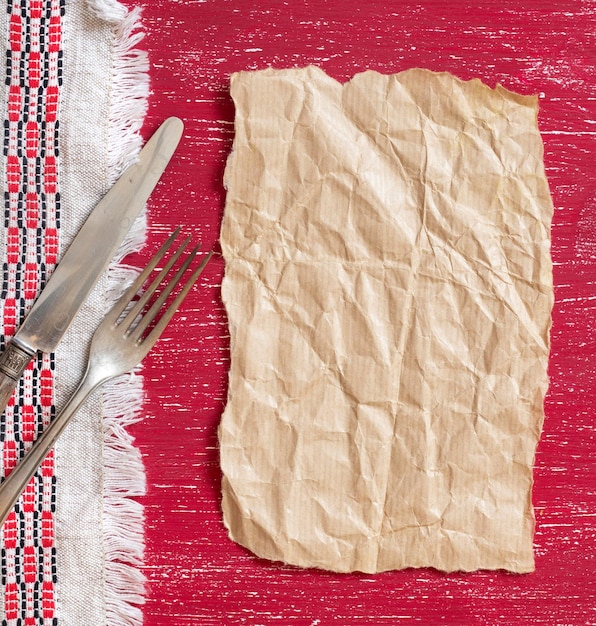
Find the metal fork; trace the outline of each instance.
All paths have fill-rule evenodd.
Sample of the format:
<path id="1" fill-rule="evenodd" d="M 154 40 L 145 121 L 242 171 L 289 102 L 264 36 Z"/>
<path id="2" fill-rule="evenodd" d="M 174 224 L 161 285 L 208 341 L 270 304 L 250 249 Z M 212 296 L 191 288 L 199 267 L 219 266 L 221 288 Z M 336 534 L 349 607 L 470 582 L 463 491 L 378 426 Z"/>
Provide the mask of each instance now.
<path id="1" fill-rule="evenodd" d="M 0 486 L 0 525 L 4 523 L 23 490 L 72 417 L 91 393 L 106 381 L 130 371 L 143 360 L 155 343 L 208 262 L 211 252 L 206 256 L 191 274 L 170 304 L 167 300 L 188 270 L 200 247 L 196 247 L 189 253 L 171 278 L 167 280 L 168 275 L 190 241 L 190 237 L 186 238 L 172 255 L 147 288 L 141 292 L 150 275 L 164 257 L 179 234 L 179 227 L 162 246 L 133 283 L 123 294 L 106 316 L 93 335 L 86 372 L 78 387 L 62 410 L 52 421 Z"/>

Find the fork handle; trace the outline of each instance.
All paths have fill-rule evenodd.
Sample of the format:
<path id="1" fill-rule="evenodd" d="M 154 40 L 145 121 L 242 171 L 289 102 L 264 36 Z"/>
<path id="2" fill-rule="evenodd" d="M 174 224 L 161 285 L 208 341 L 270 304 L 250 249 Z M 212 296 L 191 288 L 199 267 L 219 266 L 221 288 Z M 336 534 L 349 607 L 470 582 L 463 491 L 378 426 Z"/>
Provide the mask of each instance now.
<path id="1" fill-rule="evenodd" d="M 104 381 L 95 379 L 88 372 L 61 412 L 54 418 L 10 473 L 0 485 L 0 526 L 2 525 L 12 510 L 22 492 L 43 461 L 45 457 L 73 416 L 93 390 Z"/>
<path id="2" fill-rule="evenodd" d="M 10 341 L 6 346 L 0 357 L 0 414 L 3 413 L 20 378 L 30 362 L 33 358 L 35 353 L 25 348 L 15 341 Z"/>

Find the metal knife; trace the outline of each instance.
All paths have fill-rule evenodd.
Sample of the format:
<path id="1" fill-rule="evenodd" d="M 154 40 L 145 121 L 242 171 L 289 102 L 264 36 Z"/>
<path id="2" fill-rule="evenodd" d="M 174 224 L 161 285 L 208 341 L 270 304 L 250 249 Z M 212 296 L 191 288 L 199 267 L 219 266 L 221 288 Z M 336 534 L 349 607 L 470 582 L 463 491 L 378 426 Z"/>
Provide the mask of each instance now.
<path id="1" fill-rule="evenodd" d="M 103 273 L 159 180 L 178 144 L 183 130 L 183 122 L 173 116 L 165 121 L 142 149 L 137 162 L 128 168 L 93 210 L 59 262 L 41 293 L 16 333 L 0 356 L 0 414 L 4 410 L 20 377 L 37 352 L 53 352 L 88 295 Z"/>

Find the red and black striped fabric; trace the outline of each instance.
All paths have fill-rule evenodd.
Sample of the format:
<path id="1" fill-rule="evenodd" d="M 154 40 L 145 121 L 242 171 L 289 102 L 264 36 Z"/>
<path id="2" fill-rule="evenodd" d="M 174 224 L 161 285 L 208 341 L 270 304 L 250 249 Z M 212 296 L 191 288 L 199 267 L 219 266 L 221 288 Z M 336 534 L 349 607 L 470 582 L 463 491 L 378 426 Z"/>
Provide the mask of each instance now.
<path id="1" fill-rule="evenodd" d="M 8 39 L 5 43 L 7 106 L 3 113 L 3 145 L 5 164 L 3 218 L 7 248 L 2 258 L 1 315 L 3 342 L 11 337 L 27 312 L 56 263 L 59 243 L 60 201 L 58 173 L 59 99 L 62 76 L 62 26 L 65 8 L 65 0 L 6 0 L 5 10 L 9 17 Z M 54 456 L 52 452 L 27 487 L 17 506 L 4 525 L 1 534 L 1 582 L 4 604 L 2 626 L 44 626 L 57 624 L 55 598 L 56 572 L 56 551 L 54 537 L 55 482 Z M 1 473 L 7 475 L 30 444 L 53 416 L 54 359 L 52 355 L 40 355 L 27 370 L 7 408 L 0 425 Z"/>

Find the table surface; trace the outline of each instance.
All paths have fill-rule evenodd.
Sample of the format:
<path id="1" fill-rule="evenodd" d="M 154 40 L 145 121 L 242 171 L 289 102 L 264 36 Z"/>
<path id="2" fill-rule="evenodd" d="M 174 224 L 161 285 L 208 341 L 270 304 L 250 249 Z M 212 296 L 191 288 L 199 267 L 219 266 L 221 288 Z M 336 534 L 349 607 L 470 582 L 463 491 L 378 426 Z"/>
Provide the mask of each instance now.
<path id="1" fill-rule="evenodd" d="M 233 140 L 233 106 L 229 94 L 229 76 L 234 71 L 318 65 L 341 82 L 368 68 L 389 74 L 415 66 L 448 71 L 463 79 L 480 78 L 492 87 L 498 83 L 521 94 L 540 94 L 539 126 L 545 143 L 545 163 L 556 212 L 552 229 L 555 291 L 549 392 L 546 401 L 546 421 L 536 460 L 534 496 L 537 524 L 535 543 L 537 570 L 523 576 L 497 572 L 448 575 L 431 570 L 411 570 L 372 575 L 306 571 L 259 559 L 230 541 L 222 524 L 217 429 L 225 402 L 229 361 L 227 320 L 219 292 L 224 266 L 220 256 L 209 265 L 202 284 L 146 363 L 146 418 L 131 430 L 145 459 L 148 484 L 146 510 L 148 598 L 145 610 L 147 626 L 184 625 L 281 624 L 293 626 L 380 624 L 596 624 L 595 548 L 596 528 L 596 438 L 594 424 L 596 369 L 596 185 L 592 170 L 596 139 L 595 80 L 596 0 L 494 1 L 291 0 L 126 0 L 126 6 L 142 6 L 146 37 L 142 45 L 150 54 L 152 93 L 143 134 L 148 137 L 164 118 L 174 114 L 185 120 L 186 134 L 167 174 L 149 201 L 150 234 L 147 255 L 177 223 L 216 250 L 225 199 L 222 175 Z"/>

